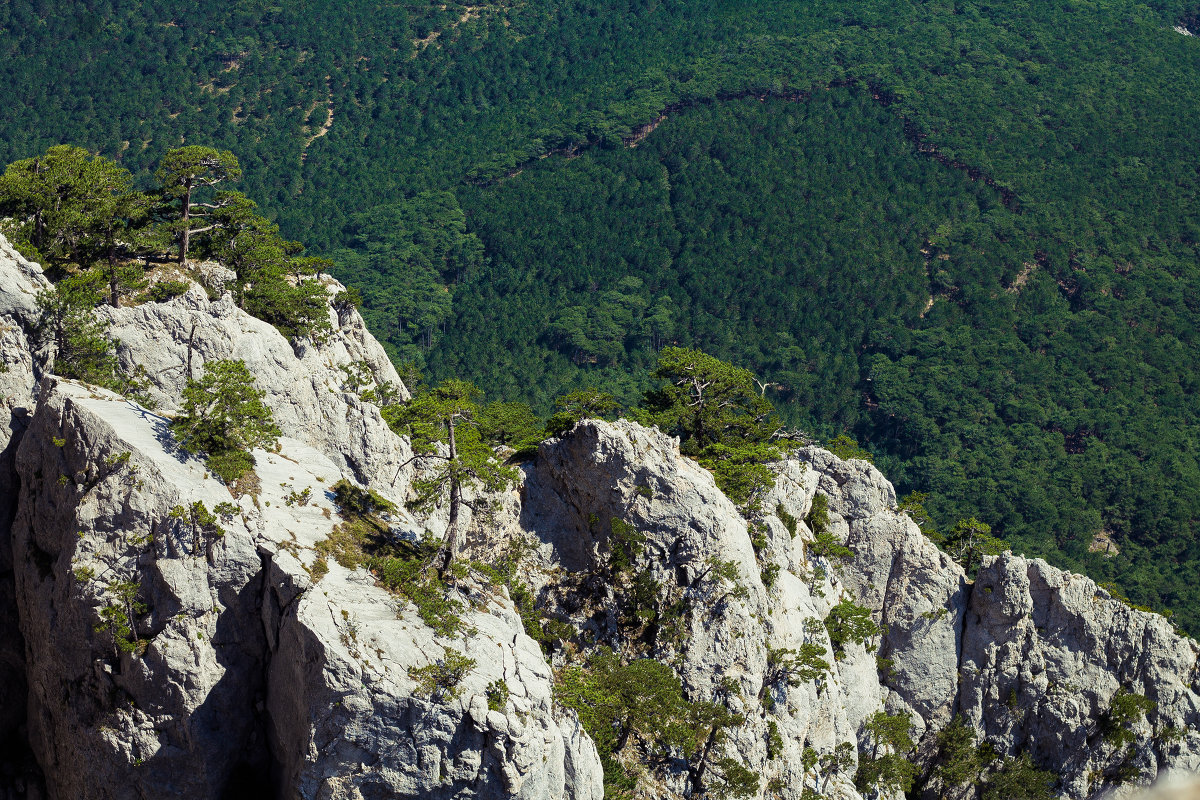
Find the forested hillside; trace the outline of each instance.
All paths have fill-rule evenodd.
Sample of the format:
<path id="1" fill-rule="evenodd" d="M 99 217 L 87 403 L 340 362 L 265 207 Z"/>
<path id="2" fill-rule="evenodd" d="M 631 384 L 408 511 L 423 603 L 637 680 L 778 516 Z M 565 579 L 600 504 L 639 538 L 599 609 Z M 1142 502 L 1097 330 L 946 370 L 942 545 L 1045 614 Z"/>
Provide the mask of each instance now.
<path id="1" fill-rule="evenodd" d="M 911 3 L 627 0 L 477 5 L 368 2 L 144 2 L 7 3 L 0 11 L 0 156 L 6 163 L 70 141 L 119 160 L 145 185 L 164 152 L 185 142 L 233 149 L 245 170 L 241 187 L 291 236 L 331 255 L 364 295 L 365 315 L 397 359 L 415 361 L 431 376 L 473 378 L 494 397 L 527 401 L 547 413 L 556 394 L 594 383 L 633 403 L 661 346 L 696 346 L 753 369 L 789 421 L 826 436 L 846 431 L 865 443 L 906 490 L 925 491 L 939 523 L 977 515 L 1015 547 L 1119 582 L 1135 601 L 1175 610 L 1191 632 L 1200 630 L 1200 439 L 1196 390 L 1200 219 L 1200 39 L 1191 36 L 1200 6 L 1179 2 Z M 1116 541 L 1117 557 L 1089 553 L 1098 536 Z"/>

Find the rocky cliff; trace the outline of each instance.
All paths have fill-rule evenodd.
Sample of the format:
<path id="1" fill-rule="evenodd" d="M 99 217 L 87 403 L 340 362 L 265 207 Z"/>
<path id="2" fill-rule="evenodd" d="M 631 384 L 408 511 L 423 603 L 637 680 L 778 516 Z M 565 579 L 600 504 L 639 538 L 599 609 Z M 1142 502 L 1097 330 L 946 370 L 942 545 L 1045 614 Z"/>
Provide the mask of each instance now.
<path id="1" fill-rule="evenodd" d="M 9 795 L 56 798 L 462 798 L 592 799 L 604 796 L 602 753 L 555 689 L 565 672 L 601 650 L 668 665 L 687 701 L 713 703 L 735 715 L 705 755 L 634 765 L 645 797 L 695 797 L 733 763 L 755 773 L 758 798 L 859 798 L 854 776 L 860 760 L 877 753 L 866 724 L 879 712 L 908 713 L 925 794 L 936 796 L 937 735 L 958 716 L 1001 757 L 1024 755 L 1060 776 L 1055 791 L 1073 799 L 1128 792 L 1161 776 L 1200 768 L 1200 651 L 1159 616 L 1131 609 L 1085 578 L 1009 553 L 986 561 L 973 582 L 898 509 L 893 488 L 873 466 L 804 447 L 783 463 L 761 513 L 748 520 L 671 438 L 633 423 L 586 420 L 523 463 L 516 483 L 469 522 L 465 555 L 478 565 L 461 571 L 438 601 L 455 610 L 455 626 L 432 622 L 420 596 L 402 593 L 342 548 L 357 524 L 339 510 L 332 487 L 345 479 L 399 505 L 372 520 L 389 540 L 411 543 L 444 530 L 445 510 L 423 519 L 401 509 L 414 477 L 410 443 L 394 434 L 364 395 L 382 383 L 407 396 L 387 358 L 354 311 L 329 312 L 334 331 L 321 342 L 295 342 L 197 286 L 171 301 L 104 310 L 125 368 L 142 365 L 156 409 L 57 376 L 36 343 L 37 293 L 49 289 L 39 270 L 0 242 L 0 384 L 7 418 L 0 435 L 0 719 L 13 742 L 27 744 L 39 769 L 10 769 Z M 258 485 L 237 496 L 176 445 L 166 425 L 187 379 L 222 357 L 244 359 L 283 433 L 278 450 L 256 452 Z M 842 635 L 832 619 L 851 606 L 865 608 L 873 628 L 860 637 Z M 829 510 L 823 528 L 845 555 L 817 547 L 807 519 L 819 495 Z M 1113 698 L 1146 697 L 1154 706 L 1118 726 Z M 512 574 L 506 583 L 490 568 L 504 556 Z"/>

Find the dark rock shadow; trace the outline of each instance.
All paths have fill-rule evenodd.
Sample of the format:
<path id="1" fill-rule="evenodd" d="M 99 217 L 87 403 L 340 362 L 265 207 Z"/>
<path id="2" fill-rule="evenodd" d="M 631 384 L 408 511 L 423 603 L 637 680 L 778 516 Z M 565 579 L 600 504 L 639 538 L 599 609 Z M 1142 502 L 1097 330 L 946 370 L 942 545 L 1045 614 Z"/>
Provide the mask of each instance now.
<path id="1" fill-rule="evenodd" d="M 264 722 L 268 649 L 260 614 L 264 573 L 261 569 L 234 595 L 222 594 L 220 601 L 224 608 L 217 618 L 211 645 L 224 672 L 202 702 L 183 723 L 178 742 L 173 742 L 130 770 L 146 797 L 185 797 L 177 783 L 180 778 L 194 779 L 187 771 L 196 751 L 209 754 L 203 761 L 209 776 L 206 796 L 226 800 L 261 800 L 272 796 L 271 779 L 273 765 Z"/>

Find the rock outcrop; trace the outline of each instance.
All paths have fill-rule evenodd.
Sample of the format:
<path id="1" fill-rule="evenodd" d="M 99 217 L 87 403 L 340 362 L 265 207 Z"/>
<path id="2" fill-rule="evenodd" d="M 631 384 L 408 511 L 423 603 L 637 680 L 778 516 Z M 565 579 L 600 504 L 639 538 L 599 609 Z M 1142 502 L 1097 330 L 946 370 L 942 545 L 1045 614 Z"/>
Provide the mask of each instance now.
<path id="1" fill-rule="evenodd" d="M 344 479 L 403 505 L 413 478 L 410 444 L 387 427 L 369 393 L 386 383 L 398 399 L 408 394 L 356 311 L 329 309 L 332 331 L 321 343 L 289 341 L 270 326 L 196 287 L 170 301 L 103 310 L 126 371 L 141 366 L 156 408 L 46 373 L 36 343 L 37 293 L 49 288 L 41 273 L 0 240 L 0 390 L 7 418 L 0 430 L 0 720 L 11 740 L 31 746 L 46 782 L 0 776 L 0 797 L 97 798 L 497 798 L 599 800 L 604 792 L 600 754 L 578 718 L 555 699 L 557 672 L 602 648 L 670 665 L 688 701 L 720 704 L 739 716 L 704 761 L 676 756 L 641 770 L 646 797 L 688 797 L 734 762 L 758 775 L 756 798 L 899 798 L 897 790 L 858 791 L 854 772 L 875 751 L 865 723 L 878 713 L 908 714 L 920 768 L 935 760 L 937 735 L 958 715 L 1001 756 L 1025 755 L 1061 776 L 1056 791 L 1070 799 L 1120 795 L 1136 784 L 1200 768 L 1198 647 L 1158 616 L 1133 609 L 1087 579 L 1011 553 L 986 560 L 973 581 L 896 507 L 895 490 L 873 466 L 809 446 L 778 465 L 776 484 L 749 519 L 719 490 L 711 474 L 680 454 L 678 440 L 632 423 L 585 420 L 522 465 L 518 484 L 466 521 L 466 555 L 489 564 L 513 554 L 530 594 L 511 594 L 485 569 L 464 570 L 442 597 L 461 621 L 445 627 L 338 548 L 355 530 L 334 503 L 333 486 Z M 255 452 L 258 487 L 236 497 L 195 458 L 177 450 L 167 426 L 187 379 L 223 357 L 244 359 L 283 433 L 278 449 Z M 423 519 L 396 508 L 386 516 L 383 535 L 410 541 L 445 529 L 445 508 Z M 852 602 L 880 626 L 878 634 L 835 639 L 827 622 Z M 808 520 L 817 494 L 825 497 L 828 537 L 852 553 L 842 559 L 815 546 Z M 1127 720 L 1113 717 L 1114 700 L 1134 695 L 1153 702 Z"/>
<path id="2" fill-rule="evenodd" d="M 329 311 L 332 330 L 318 341 L 302 340 L 292 343 L 269 324 L 238 309 L 229 293 L 211 301 L 203 288 L 197 285 L 172 301 L 119 308 L 104 307 L 99 311 L 110 320 L 109 334 L 117 343 L 116 353 L 124 370 L 131 375 L 140 368 L 149 384 L 147 392 L 158 410 L 168 414 L 176 410 L 188 378 L 200 378 L 206 361 L 221 359 L 244 360 L 283 434 L 298 440 L 325 454 L 356 480 L 385 494 L 402 499 L 412 472 L 403 468 L 412 454 L 407 442 L 392 433 L 373 404 L 362 401 L 360 394 L 387 384 L 399 400 L 409 395 L 380 344 L 368 333 L 357 310 Z M 343 287 L 330 279 L 330 295 Z"/>
<path id="3" fill-rule="evenodd" d="M 820 775 L 801 758 L 806 747 L 819 756 L 831 756 L 842 742 L 858 750 L 858 733 L 866 717 L 884 707 L 874 654 L 852 642 L 838 658 L 821 622 L 846 592 L 832 564 L 805 553 L 806 531 L 791 533 L 780 519 L 770 516 L 755 530 L 715 485 L 712 475 L 680 454 L 677 440 L 633 423 L 586 420 L 561 439 L 546 443 L 526 476 L 522 525 L 540 544 L 541 572 L 533 575 L 549 613 L 571 621 L 582 633 L 632 656 L 648 656 L 675 665 L 690 700 L 721 700 L 746 720 L 729 738 L 728 753 L 758 774 L 776 797 L 799 798 L 806 786 L 832 797 L 854 797 L 854 762 Z M 620 620 L 631 615 L 630 598 L 608 564 L 614 550 L 628 545 L 614 539 L 629 529 L 637 531 L 637 552 L 628 569 L 649 577 L 655 597 L 638 599 L 659 629 L 648 641 L 630 641 Z M 830 670 L 817 680 L 793 686 L 780 670 L 778 654 L 797 650 L 806 643 L 818 643 Z M 786 493 L 786 500 L 802 517 L 819 477 L 796 461 L 784 466 L 780 486 L 809 487 L 807 497 Z M 682 768 L 657 790 L 659 797 L 689 796 L 689 776 Z M 582 582 L 553 577 L 560 574 L 597 576 Z M 720 562 L 731 567 L 724 578 L 715 577 Z"/>
<path id="4" fill-rule="evenodd" d="M 1145 780 L 1200 770 L 1200 648 L 1195 641 L 1178 636 L 1165 618 L 1131 608 L 1085 577 L 1060 570 L 1040 560 L 1005 554 L 985 562 L 976 579 L 969 606 L 961 658 L 960 711 L 993 742 L 1011 752 L 1027 749 L 1040 764 L 1053 765 L 1062 778 L 1062 790 L 1071 797 L 1086 797 L 1118 777 Z M 1133 743 L 1118 740 L 1108 714 L 1119 691 L 1145 696 L 1156 705 L 1150 712 L 1132 723 Z"/>
<path id="5" fill-rule="evenodd" d="M 123 362 L 144 364 L 160 412 L 174 409 L 190 358 L 194 375 L 212 358 L 245 359 L 284 433 L 275 452 L 255 451 L 258 490 L 237 498 L 196 459 L 176 449 L 165 417 L 107 391 L 48 376 L 35 388 L 28 340 L 17 341 L 5 377 L 19 377 L 11 405 L 22 408 L 12 484 L 17 513 L 4 530 L 15 565 L 7 609 L 26 636 L 16 664 L 28 679 L 29 740 L 45 775 L 50 798 L 239 797 L 335 798 L 472 796 L 598 800 L 603 791 L 595 748 L 574 718 L 553 706 L 552 673 L 505 594 L 464 582 L 454 591 L 463 608 L 460 632 L 436 634 L 406 602 L 379 586 L 364 568 L 349 569 L 317 552 L 342 523 L 329 488 L 343 478 L 400 499 L 407 493 L 409 444 L 389 431 L 376 407 L 345 387 L 342 366 L 367 365 L 365 392 L 388 380 L 401 398 L 406 391 L 355 312 L 333 315 L 339 325 L 323 343 L 292 346 L 272 328 L 234 308 L 228 297 L 211 302 L 198 287 L 171 302 L 108 310 Z M 21 336 L 35 316 L 31 295 L 46 286 L 36 267 L 8 256 L 0 259 L 5 336 Z M 454 649 L 474 662 L 452 694 L 423 692 L 415 675 Z M 396 511 L 395 528 L 419 532 L 421 524 Z M 502 683 L 505 697 L 499 704 L 487 692 Z"/>

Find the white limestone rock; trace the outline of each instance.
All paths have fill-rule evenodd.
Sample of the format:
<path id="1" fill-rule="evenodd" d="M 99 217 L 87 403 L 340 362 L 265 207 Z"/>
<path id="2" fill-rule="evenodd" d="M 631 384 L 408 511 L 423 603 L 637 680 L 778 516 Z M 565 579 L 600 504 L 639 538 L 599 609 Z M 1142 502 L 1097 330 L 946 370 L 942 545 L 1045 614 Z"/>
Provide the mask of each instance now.
<path id="1" fill-rule="evenodd" d="M 883 708 L 873 652 L 851 645 L 842 661 L 834 661 L 824 629 L 806 630 L 804 622 L 823 619 L 843 591 L 833 574 L 814 590 L 801 539 L 794 540 L 778 520 L 768 521 L 765 546 L 757 559 L 745 518 L 717 488 L 711 474 L 680 454 L 677 440 L 631 422 L 585 420 L 564 436 L 542 446 L 538 461 L 526 470 L 522 526 L 539 543 L 540 573 L 532 576 L 550 611 L 617 648 L 635 652 L 638 644 L 625 641 L 615 624 L 622 602 L 604 575 L 612 546 L 612 519 L 620 519 L 646 538 L 636 569 L 646 569 L 657 586 L 660 611 L 681 596 L 689 601 L 678 643 L 660 637 L 652 656 L 675 667 L 690 700 L 720 700 L 745 717 L 745 724 L 731 732 L 728 753 L 762 776 L 759 797 L 799 798 L 805 786 L 819 787 L 826 797 L 855 798 L 852 769 L 818 782 L 814 773 L 804 774 L 800 755 L 806 746 L 827 754 L 843 741 L 856 745 L 862 719 Z M 769 677 L 768 649 L 796 649 L 807 640 L 821 643 L 833 670 L 820 680 L 794 688 Z M 715 561 L 733 562 L 744 597 L 732 596 L 733 586 L 707 578 Z M 660 796 L 681 797 L 689 791 L 687 776 L 681 769 L 655 790 Z M 782 752 L 769 754 L 767 742 L 772 722 L 783 740 Z M 762 570 L 773 562 L 781 567 L 770 589 L 763 584 Z M 565 574 L 597 576 L 564 592 Z"/>
<path id="2" fill-rule="evenodd" d="M 1035 760 L 1052 767 L 1062 776 L 1061 791 L 1070 798 L 1090 797 L 1111 786 L 1113 776 L 1125 765 L 1133 772 L 1132 784 L 1200 770 L 1200 644 L 1179 636 L 1162 616 L 1132 609 L 1087 578 L 1052 567 L 1041 560 L 1006 554 L 986 560 L 979 572 L 969 606 L 962 655 L 961 712 L 1006 751 L 1029 750 Z M 1135 738 L 1128 751 L 1105 736 L 1103 718 L 1119 688 L 1148 697 L 1158 706 L 1132 728 Z"/>
<path id="3" fill-rule="evenodd" d="M 231 772 L 252 748 L 256 717 L 250 711 L 262 694 L 262 632 L 256 613 L 261 562 L 252 540 L 234 518 L 225 536 L 197 535 L 185 521 L 172 517 L 172 508 L 202 501 L 210 508 L 231 498 L 223 485 L 206 477 L 202 464 L 173 452 L 163 421 L 110 394 L 62 382 L 44 392 L 17 456 L 23 491 L 12 532 L 18 605 L 27 653 L 30 740 L 44 772 L 51 798 L 218 797 Z M 119 652 L 102 616 L 107 606 L 125 620 L 129 607 L 114 588 L 119 582 L 136 586 L 135 631 L 126 636 L 147 642 L 140 658 Z"/>
<path id="4" fill-rule="evenodd" d="M 102 307 L 99 311 L 111 320 L 109 335 L 118 342 L 117 354 L 123 369 L 131 373 L 140 366 L 150 383 L 149 393 L 162 413 L 175 413 L 188 377 L 201 378 L 206 360 L 241 359 L 246 363 L 284 435 L 304 442 L 327 456 L 358 482 L 397 500 L 404 501 L 412 469 L 403 469 L 412 454 L 407 442 L 390 431 L 375 405 L 364 401 L 349 387 L 344 367 L 367 365 L 372 380 L 361 391 L 389 382 L 402 400 L 409 395 L 379 343 L 367 332 L 358 311 L 329 312 L 333 329 L 322 342 L 300 341 L 294 345 L 269 324 L 238 309 L 229 294 L 211 301 L 201 287 L 194 285 L 185 293 L 167 302 L 119 308 Z M 331 281 L 330 292 L 341 286 Z"/>

